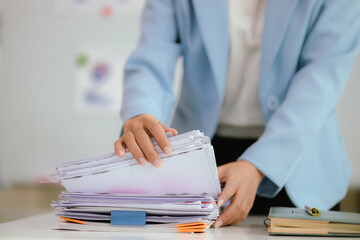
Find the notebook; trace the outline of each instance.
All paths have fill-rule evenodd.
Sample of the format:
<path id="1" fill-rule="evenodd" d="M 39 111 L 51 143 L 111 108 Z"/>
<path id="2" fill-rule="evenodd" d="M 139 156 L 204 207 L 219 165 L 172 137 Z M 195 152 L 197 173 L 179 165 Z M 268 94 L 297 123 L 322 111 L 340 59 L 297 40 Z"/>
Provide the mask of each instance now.
<path id="1" fill-rule="evenodd" d="M 312 216 L 305 211 L 305 209 L 281 207 L 271 207 L 269 213 L 269 215 L 265 222 L 268 231 L 270 235 L 303 235 L 326 236 L 356 236 L 360 237 L 360 213 L 356 213 L 333 211 L 321 211 L 321 216 Z"/>

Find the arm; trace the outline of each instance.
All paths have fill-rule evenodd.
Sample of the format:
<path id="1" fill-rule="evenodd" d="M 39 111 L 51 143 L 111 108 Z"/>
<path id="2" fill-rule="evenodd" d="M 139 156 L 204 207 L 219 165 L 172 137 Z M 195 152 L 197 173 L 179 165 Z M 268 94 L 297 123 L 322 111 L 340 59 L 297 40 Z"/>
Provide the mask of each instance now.
<path id="1" fill-rule="evenodd" d="M 252 206 L 256 193 L 269 197 L 276 195 L 284 185 L 308 145 L 318 132 L 327 118 L 338 102 L 357 56 L 360 45 L 360 2 L 348 1 L 325 1 L 319 14 L 304 43 L 298 72 L 294 75 L 284 100 L 280 106 L 273 114 L 266 125 L 265 131 L 258 141 L 251 146 L 243 155 L 239 157 L 239 161 L 218 167 L 220 180 L 226 182 L 226 186 L 219 198 L 219 205 L 231 197 L 233 197 L 231 204 L 218 219 L 215 226 L 237 223 L 246 217 Z M 255 171 L 254 166 L 259 170 Z"/>
<path id="2" fill-rule="evenodd" d="M 175 101 L 174 94 L 172 88 L 173 78 L 176 61 L 181 52 L 180 44 L 176 42 L 178 32 L 177 29 L 173 4 L 172 0 L 148 0 L 142 14 L 142 20 L 141 37 L 137 49 L 132 53 L 125 66 L 123 101 L 121 116 L 124 122 L 123 131 L 123 135 L 114 143 L 115 153 L 120 157 L 124 156 L 125 152 L 124 146 L 128 148 L 135 158 L 141 165 L 145 165 L 149 160 L 154 166 L 161 167 L 161 161 L 152 144 L 149 135 L 152 135 L 166 154 L 171 154 L 171 147 L 165 135 L 165 131 L 172 131 L 176 135 L 175 129 L 170 129 L 163 123 L 167 123 Z"/>
<path id="3" fill-rule="evenodd" d="M 123 103 L 121 115 L 124 122 L 131 118 L 141 114 L 150 114 L 157 118 L 162 122 L 167 123 L 174 103 L 174 95 L 172 87 L 175 65 L 181 51 L 181 46 L 176 41 L 178 34 L 172 0 L 148 0 L 142 14 L 141 37 L 137 49 L 132 53 L 125 66 Z"/>
<path id="4" fill-rule="evenodd" d="M 294 76 L 289 87 L 286 98 L 267 123 L 265 131 L 258 141 L 253 145 L 240 157 L 254 164 L 266 177 L 259 186 L 258 194 L 270 197 L 274 196 L 284 185 L 308 145 L 318 132 L 329 115 L 336 105 L 342 93 L 350 74 L 354 62 L 357 56 L 360 45 L 360 6 L 358 1 L 325 1 L 317 19 L 307 37 L 304 43 L 302 53 L 300 57 L 300 66 L 298 71 Z"/>

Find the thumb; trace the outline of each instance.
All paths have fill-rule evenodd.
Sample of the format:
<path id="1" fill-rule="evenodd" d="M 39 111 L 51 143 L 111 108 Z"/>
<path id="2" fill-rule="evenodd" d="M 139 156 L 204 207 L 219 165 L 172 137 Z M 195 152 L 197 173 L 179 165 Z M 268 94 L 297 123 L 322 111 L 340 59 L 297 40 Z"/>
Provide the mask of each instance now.
<path id="1" fill-rule="evenodd" d="M 226 180 L 226 165 L 222 165 L 222 166 L 217 167 L 218 174 L 220 183 L 224 183 Z"/>

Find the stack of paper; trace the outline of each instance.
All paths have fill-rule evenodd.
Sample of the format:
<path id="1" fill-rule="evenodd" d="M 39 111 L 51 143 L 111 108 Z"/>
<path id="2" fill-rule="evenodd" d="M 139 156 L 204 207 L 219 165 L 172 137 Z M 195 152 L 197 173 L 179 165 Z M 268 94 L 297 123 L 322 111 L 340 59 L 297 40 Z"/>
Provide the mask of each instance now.
<path id="1" fill-rule="evenodd" d="M 192 131 L 187 133 L 176 136 L 168 135 L 173 152 L 170 156 L 165 155 L 154 140 L 155 148 L 163 160 L 163 164 L 161 168 L 156 168 L 149 164 L 144 167 L 139 165 L 130 153 L 127 151 L 124 158 L 117 157 L 114 153 L 93 158 L 65 163 L 56 165 L 56 171 L 52 178 L 59 182 L 70 192 L 103 193 L 131 193 L 142 194 L 146 193 L 157 194 L 165 194 L 172 193 L 179 194 L 188 193 L 192 194 L 207 193 L 216 198 L 221 191 L 213 148 L 208 137 L 206 137 L 199 131 Z"/>
<path id="2" fill-rule="evenodd" d="M 158 230 L 164 232 L 172 232 L 176 231 L 183 232 L 204 232 L 213 222 L 218 216 L 218 212 L 214 198 L 206 194 L 198 195 L 182 194 L 170 195 L 148 194 L 96 194 L 74 193 L 63 192 L 60 196 L 60 200 L 53 202 L 52 207 L 57 210 L 57 215 L 62 219 L 57 226 L 58 229 L 86 230 L 105 231 L 126 231 L 135 229 L 146 231 L 151 231 Z M 114 226 L 109 223 L 114 221 L 113 211 L 142 211 L 147 213 L 143 215 L 145 227 Z M 135 224 L 132 220 L 125 219 L 126 225 Z M 187 225 L 192 222 L 192 225 Z"/>
<path id="3" fill-rule="evenodd" d="M 149 164 L 144 167 L 139 165 L 129 151 L 126 152 L 125 157 L 119 158 L 114 154 L 110 154 L 88 159 L 58 164 L 55 172 L 52 176 L 53 180 L 62 184 L 68 192 L 63 192 L 60 196 L 60 200 L 52 204 L 64 221 L 59 222 L 58 228 L 67 229 L 121 231 L 130 229 L 108 224 L 111 219 L 111 211 L 117 210 L 124 211 L 146 211 L 146 225 L 142 230 L 167 229 L 174 232 L 174 225 L 177 225 L 179 231 L 189 231 L 189 227 L 194 230 L 205 229 L 217 218 L 218 214 L 215 200 L 221 191 L 213 148 L 208 137 L 204 136 L 200 131 L 193 131 L 177 136 L 167 135 L 174 152 L 169 156 L 163 153 L 153 138 L 152 141 L 163 162 L 162 168 L 156 168 Z M 86 224 L 74 224 L 79 220 Z"/>

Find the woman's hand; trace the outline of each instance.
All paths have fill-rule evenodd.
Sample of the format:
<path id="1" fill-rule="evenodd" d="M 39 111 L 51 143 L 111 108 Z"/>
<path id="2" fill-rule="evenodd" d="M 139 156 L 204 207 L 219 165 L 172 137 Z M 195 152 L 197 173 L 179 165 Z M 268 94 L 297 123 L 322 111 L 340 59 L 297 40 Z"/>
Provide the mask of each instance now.
<path id="1" fill-rule="evenodd" d="M 248 215 L 253 205 L 257 191 L 259 185 L 264 176 L 256 167 L 249 162 L 242 160 L 234 162 L 230 163 L 218 167 L 219 179 L 221 183 L 226 183 L 225 187 L 218 199 L 218 206 L 221 207 L 228 199 L 232 197 L 231 203 L 215 222 L 215 228 L 226 225 L 235 224 L 244 220 Z"/>
<path id="2" fill-rule="evenodd" d="M 146 114 L 137 116 L 126 121 L 123 126 L 123 134 L 114 144 L 115 153 L 120 157 L 124 157 L 125 153 L 125 147 L 128 149 L 140 165 L 145 166 L 149 160 L 155 167 L 159 167 L 163 164 L 151 141 L 150 136 L 154 137 L 159 146 L 165 154 L 169 155 L 173 152 L 169 141 L 166 136 L 166 132 L 172 131 L 173 135 L 177 135 L 177 131 L 174 129 L 168 127 L 161 122 L 150 114 Z"/>

